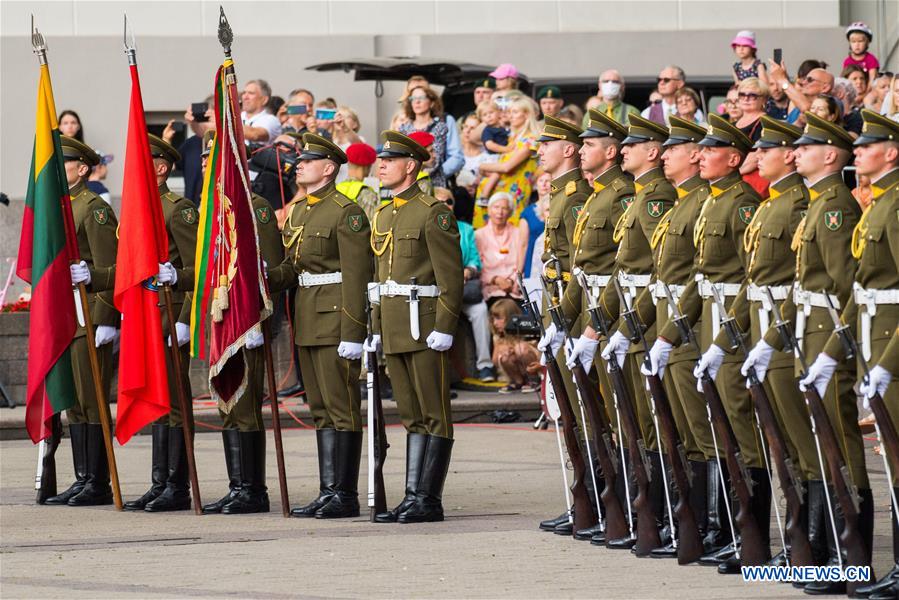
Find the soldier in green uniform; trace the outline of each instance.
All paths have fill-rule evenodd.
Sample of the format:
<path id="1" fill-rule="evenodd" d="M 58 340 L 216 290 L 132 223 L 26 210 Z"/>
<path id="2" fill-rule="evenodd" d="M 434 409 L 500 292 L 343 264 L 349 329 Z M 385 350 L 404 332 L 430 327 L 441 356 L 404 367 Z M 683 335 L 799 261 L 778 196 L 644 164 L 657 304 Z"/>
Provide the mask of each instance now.
<path id="1" fill-rule="evenodd" d="M 864 122 L 861 136 L 855 142 L 856 170 L 872 179 L 872 201 L 854 228 L 851 240 L 851 255 L 859 261 L 851 293 L 846 300 L 842 313 L 842 321 L 849 325 L 855 333 L 861 355 L 859 359 L 873 366 L 872 379 L 865 387 L 868 394 L 882 389 L 882 396 L 891 413 L 894 424 L 899 420 L 899 388 L 888 385 L 898 372 L 893 365 L 879 366 L 888 345 L 895 336 L 899 315 L 899 204 L 899 124 L 869 110 L 862 110 Z M 809 371 L 809 376 L 803 383 L 812 383 L 819 389 L 839 378 L 840 363 L 845 363 L 845 352 L 836 334 L 832 334 Z M 873 586 L 869 593 L 886 594 L 899 579 L 895 566 L 882 585 Z M 872 539 L 868 527 L 874 526 L 865 521 L 870 515 L 860 513 L 859 520 L 870 552 Z M 891 485 L 896 486 L 899 465 L 891 465 L 893 478 Z M 895 552 L 897 544 L 894 514 L 894 558 L 899 558 L 899 552 Z M 845 415 L 849 418 L 848 406 Z"/>
<path id="2" fill-rule="evenodd" d="M 588 127 L 580 136 L 583 142 L 579 151 L 582 172 L 593 178 L 593 191 L 585 202 L 576 223 L 572 239 L 572 266 L 585 271 L 588 289 L 584 291 L 575 277 L 566 286 L 562 307 L 566 319 L 573 322 L 582 317 L 587 305 L 586 294 L 590 294 L 596 302 L 609 281 L 613 270 L 617 247 L 612 240 L 615 225 L 635 193 L 632 177 L 620 168 L 620 143 L 627 135 L 627 128 L 603 113 L 591 109 L 589 113 Z M 594 357 L 599 344 L 599 334 L 588 324 L 569 352 L 566 365 L 569 371 L 579 360 L 589 374 L 594 367 L 605 404 L 606 418 L 616 432 L 618 420 L 610 382 L 605 368 L 594 364 Z M 598 525 L 591 528 L 574 532 L 576 539 L 589 540 L 597 545 L 605 544 L 604 532 Z M 602 485 L 601 475 L 597 470 L 596 483 Z"/>
<path id="3" fill-rule="evenodd" d="M 291 516 L 323 518 L 355 517 L 359 515 L 358 482 L 362 442 L 361 396 L 358 381 L 361 367 L 362 343 L 366 335 L 365 294 L 373 270 L 369 249 L 370 227 L 362 208 L 337 190 L 334 183 L 340 167 L 347 159 L 343 151 L 329 140 L 315 134 L 304 133 L 296 178 L 308 191 L 307 196 L 292 207 L 282 232 L 286 254 L 284 262 L 269 271 L 269 281 L 274 292 L 298 285 L 295 306 L 296 342 L 307 396 L 316 429 L 320 482 L 319 494 L 312 502 L 291 511 Z"/>
<path id="4" fill-rule="evenodd" d="M 740 371 L 745 376 L 753 369 L 771 401 L 787 448 L 788 459 L 796 468 L 795 473 L 805 485 L 802 494 L 802 514 L 793 516 L 806 531 L 810 522 L 815 532 L 810 538 L 823 544 L 824 505 L 818 502 L 822 496 L 822 466 L 817 457 L 810 421 L 804 399 L 799 391 L 795 368 L 795 359 L 790 352 L 777 351 L 762 339 L 772 324 L 780 303 L 791 293 L 795 274 L 795 252 L 792 248 L 792 241 L 801 221 L 808 209 L 809 193 L 796 169 L 793 143 L 802 136 L 802 130 L 778 120 L 763 116 L 761 137 L 754 147 L 759 155 L 759 174 L 770 182 L 768 198 L 762 202 L 745 234 L 744 249 L 749 255 L 746 282 L 732 304 L 731 311 L 740 330 L 746 333 L 754 345 Z M 774 556 L 773 564 L 787 565 L 788 552 Z M 723 347 L 730 343 L 722 331 L 715 343 Z M 778 304 L 771 306 L 768 291 Z M 816 552 L 823 554 L 823 545 Z M 791 542 L 787 539 L 787 551 Z"/>
<path id="5" fill-rule="evenodd" d="M 109 205 L 85 186 L 92 167 L 99 164 L 100 156 L 86 144 L 65 136 L 60 136 L 79 252 L 81 261 L 70 266 L 73 287 L 84 282 L 88 291 L 88 307 L 93 324 L 102 385 L 107 403 L 112 375 L 112 342 L 116 335 L 120 316 L 112 303 L 117 245 L 117 220 Z M 66 490 L 46 500 L 46 504 L 78 506 L 112 504 L 112 499 L 107 458 L 99 415 L 99 400 L 96 395 L 90 363 L 82 307 L 76 291 L 76 303 L 79 324 L 70 348 L 75 385 L 76 403 L 67 413 L 76 481 Z"/>
<path id="6" fill-rule="evenodd" d="M 248 340 L 244 353 L 248 369 L 247 374 L 248 381 L 244 393 L 229 407 L 218 406 L 223 423 L 222 435 L 226 467 L 229 481 L 229 492 L 220 499 L 203 506 L 202 513 L 244 514 L 249 513 L 268 512 L 270 507 L 265 480 L 265 430 L 262 414 L 265 380 L 265 357 L 261 337 L 255 334 Z M 272 205 L 263 196 L 253 193 L 251 200 L 255 216 L 260 252 L 265 264 L 279 266 L 285 257 L 280 234 Z M 204 136 L 203 167 L 205 171 L 213 139 L 214 131 L 209 131 Z"/>
<path id="7" fill-rule="evenodd" d="M 150 512 L 161 512 L 173 510 L 185 510 L 190 508 L 189 475 L 181 425 L 182 419 L 177 387 L 181 386 L 187 398 L 191 398 L 189 371 L 190 358 L 187 344 L 190 336 L 190 294 L 194 285 L 194 268 L 198 214 L 194 203 L 168 189 L 166 182 L 174 165 L 181 157 L 176 148 L 154 135 L 148 134 L 151 154 L 162 204 L 162 211 L 169 242 L 169 260 L 160 266 L 157 282 L 170 284 L 172 288 L 173 309 L 177 319 L 172 333 L 167 311 L 160 297 L 162 332 L 169 345 L 178 342 L 182 377 L 180 382 L 175 380 L 170 351 L 165 352 L 171 411 L 152 425 L 151 487 L 142 497 L 124 504 L 124 510 L 146 510 Z M 192 414 L 189 418 L 192 427 Z"/>
<path id="8" fill-rule="evenodd" d="M 630 307 L 637 308 L 637 316 L 642 323 L 652 323 L 644 332 L 645 341 L 650 344 L 655 340 L 655 308 L 649 296 L 643 306 L 635 304 L 636 299 L 650 283 L 654 266 L 651 239 L 663 217 L 672 207 L 677 196 L 676 190 L 667 180 L 661 167 L 662 145 L 668 138 L 668 130 L 663 126 L 633 114 L 628 129 L 628 136 L 622 141 L 623 168 L 633 175 L 636 194 L 633 200 L 616 224 L 613 239 L 618 245 L 615 275 Z M 644 382 L 639 370 L 644 356 L 642 343 L 630 343 L 628 326 L 622 319 L 617 330 L 611 335 L 602 355 L 605 360 L 617 360 L 624 370 L 642 436 L 648 449 L 656 451 L 650 454 L 651 470 L 650 501 L 660 523 L 667 518 L 664 509 L 664 492 L 661 457 L 658 452 L 659 446 Z M 609 310 L 611 319 L 616 319 L 628 308 L 621 303 L 615 286 L 606 286 L 601 297 L 601 307 Z M 619 549 L 632 546 L 632 537 L 607 541 L 607 547 Z M 663 544 L 670 541 L 663 536 Z"/>
<path id="9" fill-rule="evenodd" d="M 564 286 L 568 285 L 571 279 L 570 267 L 574 233 L 577 221 L 591 190 L 580 169 L 579 147 L 582 143 L 580 128 L 548 115 L 539 141 L 538 155 L 541 167 L 552 176 L 552 195 L 550 201 L 549 215 L 545 222 L 544 251 L 542 257 L 545 265 L 544 272 L 550 279 L 560 278 Z M 537 344 L 541 352 L 550 347 L 557 356 L 563 382 L 570 400 L 574 403 L 578 396 L 570 372 L 565 364 L 565 356 L 562 348 L 563 336 L 545 314 L 544 319 L 547 323 L 546 334 Z M 540 522 L 540 529 L 563 535 L 574 535 L 571 520 L 568 511 L 555 518 Z M 584 447 L 584 438 L 588 433 L 588 424 L 580 423 L 579 444 Z M 593 477 L 587 477 L 585 482 L 591 499 L 595 498 L 593 491 Z M 570 328 L 571 335 L 579 335 L 580 321 L 575 321 Z M 564 297 L 558 300 L 570 311 L 577 312 L 576 305 L 566 303 Z M 580 420 L 580 409 L 573 407 L 576 419 Z M 586 450 L 581 453 L 586 457 Z"/>
<path id="10" fill-rule="evenodd" d="M 754 484 L 753 505 L 748 509 L 760 525 L 763 536 L 767 539 L 770 507 L 770 481 L 766 472 L 759 432 L 755 424 L 751 398 L 739 371 L 745 356 L 729 353 L 713 343 L 719 333 L 722 316 L 713 297 L 713 285 L 728 307 L 741 288 L 746 275 L 747 257 L 743 244 L 744 231 L 752 219 L 759 204 L 759 197 L 740 176 L 739 168 L 752 146 L 751 140 L 738 129 L 713 113 L 706 135 L 698 144 L 703 147 L 700 156 L 700 176 L 710 184 L 711 193 L 703 203 L 693 237 L 698 253 L 694 278 L 684 290 L 679 301 L 679 308 L 692 328 L 701 317 L 702 325 L 698 340 L 704 353 L 693 373 L 698 378 L 706 370 L 716 382 L 750 476 Z M 730 545 L 717 552 L 708 554 L 700 560 L 706 564 L 718 564 L 721 572 L 739 571 L 740 561 L 727 561 L 733 557 L 734 548 Z M 674 347 L 684 343 L 674 322 L 669 320 L 659 332 L 660 343 Z M 663 353 L 658 351 L 653 355 L 661 358 Z"/>
<path id="11" fill-rule="evenodd" d="M 379 208 L 372 223 L 371 247 L 375 255 L 375 283 L 370 288 L 370 299 L 377 301 L 372 310 L 374 334 L 365 346 L 365 351 L 376 351 L 382 343 L 394 394 L 407 435 L 406 482 L 404 498 L 395 509 L 376 515 L 376 521 L 409 523 L 443 521 L 442 493 L 451 457 L 453 434 L 449 389 L 448 357 L 462 304 L 463 273 L 458 229 L 452 212 L 444 203 L 423 193 L 416 180 L 422 164 L 430 158 L 427 151 L 412 139 L 396 131 L 384 131 L 378 174 L 381 184 L 394 192 L 393 200 Z"/>

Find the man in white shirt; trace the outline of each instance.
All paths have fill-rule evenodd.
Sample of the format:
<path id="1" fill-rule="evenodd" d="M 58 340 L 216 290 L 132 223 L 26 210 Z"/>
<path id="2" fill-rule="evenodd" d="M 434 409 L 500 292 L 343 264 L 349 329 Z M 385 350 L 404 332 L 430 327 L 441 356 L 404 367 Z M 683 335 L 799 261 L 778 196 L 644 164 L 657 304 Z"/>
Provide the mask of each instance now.
<path id="1" fill-rule="evenodd" d="M 674 65 L 669 65 L 661 70 L 657 80 L 657 90 L 662 97 L 662 102 L 658 104 L 652 104 L 641 112 L 641 116 L 668 127 L 668 117 L 676 112 L 676 100 L 675 96 L 678 90 L 685 86 L 685 75 L 683 69 Z M 696 122 L 703 122 L 704 116 L 700 107 L 695 114 Z"/>
<path id="2" fill-rule="evenodd" d="M 271 97 L 271 88 L 265 80 L 257 79 L 247 82 L 241 95 L 241 102 L 242 110 L 241 117 L 244 127 L 244 136 L 247 142 L 254 142 L 267 143 L 274 140 L 281 132 L 281 124 L 277 117 L 269 112 L 266 108 Z"/>

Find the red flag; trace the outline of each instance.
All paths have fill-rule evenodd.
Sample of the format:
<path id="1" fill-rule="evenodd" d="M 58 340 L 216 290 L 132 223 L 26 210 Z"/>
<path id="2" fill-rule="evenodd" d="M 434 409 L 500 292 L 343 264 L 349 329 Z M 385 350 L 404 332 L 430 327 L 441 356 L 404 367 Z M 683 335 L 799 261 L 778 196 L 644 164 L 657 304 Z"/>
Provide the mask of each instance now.
<path id="1" fill-rule="evenodd" d="M 158 293 L 153 282 L 159 264 L 168 261 L 168 238 L 163 219 L 161 202 L 152 161 L 137 68 L 131 64 L 132 90 L 125 161 L 114 298 L 115 307 L 122 313 L 116 435 L 120 444 L 124 444 L 138 431 L 170 410 L 169 398 Z"/>

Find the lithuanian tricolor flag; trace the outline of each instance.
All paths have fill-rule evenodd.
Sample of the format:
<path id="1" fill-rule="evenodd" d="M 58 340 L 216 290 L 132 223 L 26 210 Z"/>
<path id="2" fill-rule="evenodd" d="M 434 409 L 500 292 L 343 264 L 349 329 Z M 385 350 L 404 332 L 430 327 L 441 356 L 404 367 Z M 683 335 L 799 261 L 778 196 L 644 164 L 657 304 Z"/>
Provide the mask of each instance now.
<path id="1" fill-rule="evenodd" d="M 75 401 L 74 383 L 69 347 L 76 331 L 76 316 L 69 265 L 78 255 L 67 182 L 48 65 L 40 65 L 40 77 L 37 100 L 35 137 L 17 265 L 17 275 L 32 286 L 29 339 L 26 426 L 32 441 L 36 443 L 50 435 L 49 422 L 54 415 L 72 406 Z"/>

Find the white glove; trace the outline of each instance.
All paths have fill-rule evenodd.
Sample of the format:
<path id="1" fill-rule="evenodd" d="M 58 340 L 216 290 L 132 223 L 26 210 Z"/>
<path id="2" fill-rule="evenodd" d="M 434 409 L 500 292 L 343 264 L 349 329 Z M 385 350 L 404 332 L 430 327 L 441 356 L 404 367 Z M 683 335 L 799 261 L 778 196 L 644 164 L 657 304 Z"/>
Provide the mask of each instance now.
<path id="1" fill-rule="evenodd" d="M 179 347 L 189 342 L 190 340 L 190 326 L 184 323 L 176 322 L 175 327 L 176 338 Z M 172 344 L 172 339 L 170 334 L 167 339 L 167 344 L 170 348 Z"/>
<path id="2" fill-rule="evenodd" d="M 608 341 L 608 343 L 601 353 L 602 358 L 608 363 L 613 353 L 615 354 L 619 367 L 623 367 L 626 353 L 630 345 L 630 340 L 623 334 L 619 331 L 615 331 Z"/>
<path id="3" fill-rule="evenodd" d="M 341 341 L 338 347 L 337 352 L 340 357 L 349 360 L 357 360 L 361 358 L 363 351 L 363 344 L 351 342 Z"/>
<path id="4" fill-rule="evenodd" d="M 246 349 L 254 349 L 259 347 L 263 345 L 264 339 L 263 333 L 260 331 L 255 329 L 248 332 L 246 338 L 246 343 L 245 345 Z M 180 343 L 180 333 L 179 335 L 179 345 Z"/>
<path id="5" fill-rule="evenodd" d="M 710 378 L 714 381 L 723 361 L 725 354 L 724 350 L 713 343 L 706 352 L 702 356 L 694 369 L 694 375 L 697 380 L 697 389 L 702 392 L 702 384 L 701 380 L 704 373 L 707 373 Z"/>
<path id="6" fill-rule="evenodd" d="M 878 393 L 882 398 L 891 381 L 893 375 L 880 365 L 876 365 L 870 371 L 867 382 L 861 382 L 860 389 L 863 395 L 864 408 L 870 410 L 869 399 Z"/>
<path id="7" fill-rule="evenodd" d="M 748 377 L 749 370 L 754 369 L 759 382 L 763 382 L 775 349 L 763 340 L 760 340 L 749 352 L 746 359 L 741 367 L 741 373 L 744 377 Z M 747 389 L 750 383 L 747 379 Z"/>
<path id="8" fill-rule="evenodd" d="M 440 352 L 447 351 L 452 347 L 453 341 L 453 336 L 448 334 L 442 333 L 435 330 L 428 335 L 426 342 L 429 348 L 435 351 Z"/>
<path id="9" fill-rule="evenodd" d="M 106 325 L 98 325 L 95 330 L 95 346 L 98 348 L 114 340 L 117 334 L 117 330 L 115 327 Z"/>
<path id="10" fill-rule="evenodd" d="M 599 345 L 599 340 L 595 340 L 585 336 L 581 335 L 575 342 L 572 349 L 567 352 L 567 358 L 566 363 L 569 369 L 573 369 L 579 361 L 585 371 L 589 371 L 592 365 L 595 354 Z"/>
<path id="11" fill-rule="evenodd" d="M 70 270 L 72 285 L 76 286 L 82 283 L 88 286 L 91 282 L 91 278 L 90 271 L 85 261 L 81 260 L 80 263 L 70 265 Z"/>
<path id="12" fill-rule="evenodd" d="M 658 374 L 659 378 L 663 377 L 673 345 L 669 342 L 658 337 L 648 353 L 650 365 L 648 369 L 645 363 L 641 365 L 640 369 L 643 374 L 647 376 Z"/>
<path id="13" fill-rule="evenodd" d="M 800 380 L 799 385 L 800 389 L 805 393 L 812 384 L 822 398 L 825 395 L 826 389 L 829 382 L 832 377 L 837 365 L 837 361 L 822 351 L 813 363 L 809 368 L 806 377 Z"/>
<path id="14" fill-rule="evenodd" d="M 550 348 L 553 355 L 556 355 L 564 339 L 564 335 L 562 332 L 558 332 L 554 323 L 550 323 L 546 329 L 544 334 L 538 342 L 537 347 L 540 352 L 545 352 L 548 347 Z"/>
<path id="15" fill-rule="evenodd" d="M 159 264 L 159 271 L 157 275 L 157 282 L 160 284 L 167 284 L 174 286 L 177 281 L 177 271 L 169 261 L 163 264 Z"/>
<path id="16" fill-rule="evenodd" d="M 381 345 L 381 336 L 378 334 L 373 334 L 370 339 L 368 338 L 363 342 L 362 347 L 365 352 L 376 352 L 380 349 Z"/>

